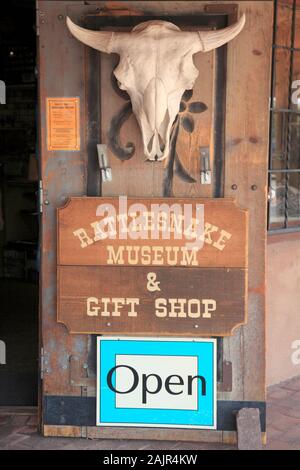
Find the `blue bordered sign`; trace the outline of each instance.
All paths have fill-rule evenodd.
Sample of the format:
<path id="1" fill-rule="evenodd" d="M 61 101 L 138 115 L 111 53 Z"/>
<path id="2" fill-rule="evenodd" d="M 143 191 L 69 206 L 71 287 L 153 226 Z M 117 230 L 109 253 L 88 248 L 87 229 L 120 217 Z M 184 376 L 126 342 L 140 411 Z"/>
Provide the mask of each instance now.
<path id="1" fill-rule="evenodd" d="M 216 339 L 166 338 L 135 338 L 97 337 L 97 415 L 96 420 L 97 426 L 169 427 L 176 428 L 216 429 Z"/>

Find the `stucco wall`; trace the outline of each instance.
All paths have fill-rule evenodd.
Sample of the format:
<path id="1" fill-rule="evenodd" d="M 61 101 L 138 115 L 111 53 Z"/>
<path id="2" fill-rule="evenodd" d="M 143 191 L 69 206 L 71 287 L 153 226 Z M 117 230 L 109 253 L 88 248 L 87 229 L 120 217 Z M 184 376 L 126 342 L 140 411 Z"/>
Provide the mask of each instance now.
<path id="1" fill-rule="evenodd" d="M 278 383 L 286 379 L 300 374 L 300 234 L 290 234 L 285 235 L 272 235 L 268 236 L 267 257 L 267 326 L 266 330 L 267 338 L 267 385 Z"/>

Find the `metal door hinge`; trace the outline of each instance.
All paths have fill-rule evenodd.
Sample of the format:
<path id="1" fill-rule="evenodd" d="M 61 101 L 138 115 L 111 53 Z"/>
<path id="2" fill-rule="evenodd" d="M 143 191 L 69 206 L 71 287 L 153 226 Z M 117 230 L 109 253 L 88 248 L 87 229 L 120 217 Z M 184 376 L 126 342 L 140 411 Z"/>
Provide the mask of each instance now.
<path id="1" fill-rule="evenodd" d="M 42 180 L 39 180 L 39 212 L 42 213 L 43 211 L 43 187 Z"/>
<path id="2" fill-rule="evenodd" d="M 44 377 L 44 350 L 45 349 L 41 348 L 40 359 L 40 377 L 42 381 Z"/>
<path id="3" fill-rule="evenodd" d="M 39 37 L 40 33 L 39 18 L 40 18 L 39 15 L 39 10 L 40 9 L 36 8 L 36 36 Z"/>

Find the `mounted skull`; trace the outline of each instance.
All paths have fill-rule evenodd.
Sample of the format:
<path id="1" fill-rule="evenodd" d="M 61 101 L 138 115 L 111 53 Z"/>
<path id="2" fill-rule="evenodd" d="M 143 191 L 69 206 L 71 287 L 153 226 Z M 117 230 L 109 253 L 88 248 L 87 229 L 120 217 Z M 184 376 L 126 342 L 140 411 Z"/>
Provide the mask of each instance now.
<path id="1" fill-rule="evenodd" d="M 135 27 L 131 32 L 91 31 L 78 26 L 67 17 L 67 25 L 72 34 L 80 41 L 97 50 L 108 53 L 116 53 L 120 55 L 120 61 L 114 72 L 120 88 L 127 91 L 131 99 L 133 111 L 141 129 L 143 139 L 145 158 L 151 160 L 164 160 L 169 154 L 171 128 L 179 111 L 181 97 L 186 89 L 192 89 L 199 73 L 193 62 L 193 55 L 198 52 L 207 52 L 222 46 L 237 36 L 245 24 L 245 14 L 237 23 L 222 30 L 189 32 L 182 31 L 175 25 L 169 22 L 159 20 L 144 22 Z"/>

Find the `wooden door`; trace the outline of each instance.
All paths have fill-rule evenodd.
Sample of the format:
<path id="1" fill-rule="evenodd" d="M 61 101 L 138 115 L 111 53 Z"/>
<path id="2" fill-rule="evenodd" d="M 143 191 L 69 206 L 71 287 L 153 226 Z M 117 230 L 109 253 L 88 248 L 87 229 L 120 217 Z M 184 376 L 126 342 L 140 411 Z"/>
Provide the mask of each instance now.
<path id="1" fill-rule="evenodd" d="M 54 2 L 40 0 L 39 4 L 40 98 L 40 114 L 43 197 L 43 233 L 41 301 L 41 340 L 43 351 L 42 428 L 45 435 L 65 435 L 95 437 L 149 438 L 228 442 L 236 439 L 234 411 L 243 407 L 258 407 L 261 411 L 263 432 L 265 428 L 264 275 L 266 176 L 268 125 L 269 74 L 272 21 L 272 4 L 268 2 L 232 2 L 232 6 L 209 2 L 139 2 L 139 9 L 129 20 L 139 22 L 149 16 L 168 17 L 184 28 L 222 27 L 232 22 L 244 11 L 247 15 L 247 24 L 239 39 L 215 52 L 197 55 L 194 60 L 200 72 L 193 94 L 186 94 L 182 103 L 176 153 L 167 167 L 162 163 L 146 163 L 143 159 L 140 134 L 126 94 L 120 93 L 111 77 L 117 58 L 95 52 L 78 43 L 68 32 L 65 25 L 65 18 L 68 14 L 76 23 L 85 22 L 90 28 L 103 25 L 103 16 L 98 14 L 105 8 L 105 2 L 95 2 L 91 5 L 76 4 L 70 1 Z M 86 195 L 92 196 L 125 194 L 129 196 L 160 197 L 168 195 L 194 197 L 236 197 L 238 203 L 250 210 L 249 316 L 247 325 L 238 329 L 233 336 L 219 344 L 218 431 L 167 430 L 95 428 L 95 336 L 70 334 L 63 325 L 56 323 L 56 209 L 64 204 L 69 196 Z M 47 144 L 46 97 L 78 97 L 80 101 L 81 149 L 69 152 L 48 150 Z M 100 185 L 96 146 L 99 142 L 108 144 L 113 180 Z M 209 155 L 212 172 L 212 185 L 200 185 L 201 155 Z M 110 14 L 105 19 L 105 26 L 112 29 L 129 29 L 128 18 L 117 18 L 110 24 Z M 135 10 L 137 2 L 127 1 L 126 6 Z"/>

